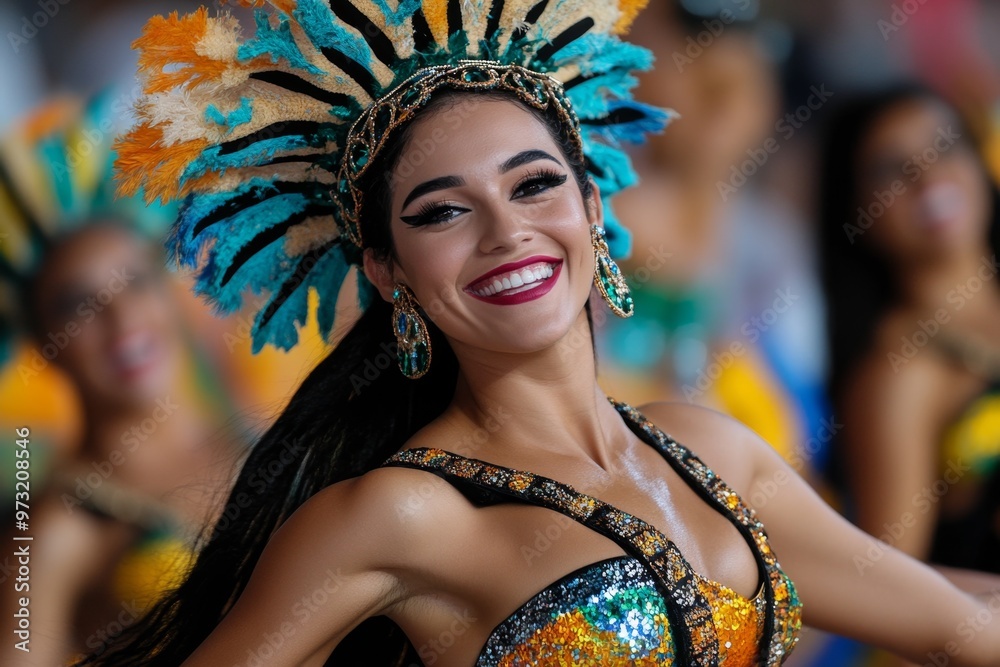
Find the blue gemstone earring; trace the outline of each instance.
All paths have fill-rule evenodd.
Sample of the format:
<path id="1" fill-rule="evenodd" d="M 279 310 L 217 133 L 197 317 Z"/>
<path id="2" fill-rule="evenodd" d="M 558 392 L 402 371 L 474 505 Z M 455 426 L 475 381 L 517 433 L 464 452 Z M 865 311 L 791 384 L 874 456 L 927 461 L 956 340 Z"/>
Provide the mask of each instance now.
<path id="1" fill-rule="evenodd" d="M 394 287 L 392 324 L 398 346 L 397 355 L 397 363 L 403 375 L 410 379 L 418 379 L 428 372 L 431 360 L 431 341 L 426 325 L 418 312 L 415 297 L 406 285 L 399 283 Z"/>
<path id="2" fill-rule="evenodd" d="M 634 312 L 634 305 L 630 289 L 617 265 L 611 257 L 607 243 L 604 229 L 597 225 L 591 225 L 593 247 L 595 255 L 595 267 L 594 282 L 606 303 L 617 316 L 623 318 L 631 317 Z"/>

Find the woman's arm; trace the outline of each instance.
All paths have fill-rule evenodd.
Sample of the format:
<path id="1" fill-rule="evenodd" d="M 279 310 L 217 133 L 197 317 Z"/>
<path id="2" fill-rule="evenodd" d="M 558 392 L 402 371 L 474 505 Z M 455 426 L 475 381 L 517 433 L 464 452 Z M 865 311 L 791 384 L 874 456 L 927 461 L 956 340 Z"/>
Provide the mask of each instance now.
<path id="1" fill-rule="evenodd" d="M 959 590 L 932 568 L 867 535 L 837 514 L 765 444 L 748 430 L 743 438 L 756 454 L 755 482 L 786 479 L 769 503 L 757 510 L 784 569 L 795 583 L 804 606 L 804 621 L 813 626 L 881 647 L 920 664 L 943 660 L 954 666 L 1000 666 L 1000 589 L 987 600 L 979 600 Z"/>
<path id="2" fill-rule="evenodd" d="M 843 441 L 852 498 L 855 502 L 856 523 L 862 530 L 917 558 L 928 558 L 943 495 L 959 479 L 962 469 L 940 471 L 938 437 L 942 420 L 940 393 L 949 379 L 943 375 L 941 364 L 926 351 L 892 369 L 885 352 L 876 351 L 860 365 L 842 399 Z"/>
<path id="3" fill-rule="evenodd" d="M 184 667 L 215 667 L 222 665 L 266 664 L 272 667 L 321 666 L 338 643 L 365 618 L 378 615 L 402 599 L 402 585 L 389 571 L 400 565 L 407 538 L 392 509 L 392 490 L 386 484 L 387 475 L 369 475 L 330 486 L 306 501 L 271 537 L 241 597 L 204 643 L 183 663 Z"/>
<path id="4" fill-rule="evenodd" d="M 1000 665 L 1000 591 L 980 600 L 957 589 L 930 567 L 865 534 L 833 511 L 771 447 L 746 426 L 718 412 L 694 406 L 666 406 L 658 410 L 643 409 L 656 423 L 673 428 L 672 419 L 683 424 L 683 430 L 671 434 L 687 445 L 724 479 L 741 480 L 735 490 L 756 509 L 782 567 L 795 584 L 803 604 L 804 621 L 809 625 L 886 649 L 920 664 L 941 664 L 944 659 L 950 667 L 980 667 Z M 752 475 L 740 475 L 733 465 L 752 467 Z"/>
<path id="5" fill-rule="evenodd" d="M 940 573 L 954 585 L 960 589 L 977 597 L 988 598 L 993 592 L 1000 591 L 1000 575 L 976 571 L 953 568 L 937 565 L 933 565 L 934 569 Z"/>

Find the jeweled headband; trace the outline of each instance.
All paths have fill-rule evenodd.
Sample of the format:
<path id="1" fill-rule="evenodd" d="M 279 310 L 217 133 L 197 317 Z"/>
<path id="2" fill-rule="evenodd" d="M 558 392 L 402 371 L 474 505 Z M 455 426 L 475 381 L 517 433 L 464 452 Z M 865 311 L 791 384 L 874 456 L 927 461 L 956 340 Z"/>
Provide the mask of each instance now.
<path id="1" fill-rule="evenodd" d="M 335 197 L 345 233 L 358 248 L 363 247 L 359 219 L 363 201 L 363 192 L 357 185 L 395 131 L 409 122 L 430 100 L 434 92 L 443 88 L 461 91 L 505 91 L 515 96 L 527 105 L 543 111 L 554 109 L 561 125 L 572 139 L 577 158 L 584 159 L 579 122 L 560 83 L 551 77 L 514 65 L 505 65 L 490 61 L 460 61 L 457 65 L 431 67 L 419 71 L 365 110 L 349 131 L 340 167 Z"/>
<path id="2" fill-rule="evenodd" d="M 252 332 L 255 352 L 268 342 L 286 350 L 298 341 L 297 327 L 307 320 L 309 289 L 319 292 L 318 320 L 324 336 L 332 330 L 337 296 L 352 266 L 360 266 L 362 241 L 358 219 L 362 196 L 357 184 L 390 135 L 413 118 L 437 90 L 501 90 L 540 110 L 552 107 L 576 142 L 605 201 L 605 228 L 613 256 L 627 256 L 631 238 L 611 212 L 609 198 L 637 181 L 621 142 L 638 142 L 667 123 L 670 113 L 632 100 L 633 72 L 651 66 L 651 53 L 618 39 L 648 0 L 243 0 L 241 4 L 257 7 L 255 36 L 241 40 L 239 22 L 229 14 L 210 18 L 205 8 L 186 16 L 153 17 L 136 43 L 146 93 L 137 108 L 140 122 L 120 143 L 118 169 L 125 194 L 144 186 L 149 199 L 185 199 L 167 248 L 180 264 L 199 269 L 196 289 L 225 313 L 241 308 L 246 290 L 268 296 L 257 313 Z M 357 271 L 361 307 L 374 296 L 374 287 Z"/>

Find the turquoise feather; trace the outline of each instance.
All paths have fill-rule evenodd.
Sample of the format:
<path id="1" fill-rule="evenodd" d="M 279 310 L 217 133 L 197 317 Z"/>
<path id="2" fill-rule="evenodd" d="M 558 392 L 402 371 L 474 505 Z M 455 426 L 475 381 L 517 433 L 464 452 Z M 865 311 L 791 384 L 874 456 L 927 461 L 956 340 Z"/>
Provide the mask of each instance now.
<path id="1" fill-rule="evenodd" d="M 277 27 L 273 27 L 267 13 L 258 9 L 255 13 L 256 33 L 254 37 L 243 44 L 238 49 L 237 56 L 239 60 L 245 62 L 260 56 L 268 56 L 272 63 L 277 63 L 283 58 L 290 67 L 302 70 L 315 75 L 323 75 L 323 71 L 307 61 L 292 36 L 289 20 L 283 16 L 277 20 Z"/>
<path id="2" fill-rule="evenodd" d="M 210 104 L 206 109 L 206 120 L 228 128 L 226 134 L 230 134 L 238 126 L 248 123 L 252 120 L 252 99 L 244 97 L 241 101 L 240 107 L 228 114 L 224 114 L 214 105 Z"/>
<path id="3" fill-rule="evenodd" d="M 289 221 L 325 215 L 341 225 L 325 184 L 291 186 L 258 177 L 225 193 L 198 193 L 188 198 L 168 243 L 173 257 L 185 266 L 199 267 L 196 289 L 209 298 L 222 313 L 242 308 L 244 292 L 270 295 L 257 317 L 252 331 L 254 352 L 269 343 L 286 350 L 298 341 L 298 327 L 306 322 L 310 287 L 320 292 L 318 318 L 324 336 L 332 330 L 338 292 L 351 266 L 360 264 L 361 251 L 350 244 L 340 246 L 333 228 L 326 245 L 315 251 L 315 265 L 301 276 L 295 275 L 302 258 L 287 256 L 283 235 L 246 258 L 253 239 L 265 230 L 288 231 Z M 497 31 L 477 46 L 479 57 L 550 73 L 575 68 L 587 79 L 567 91 L 582 125 L 581 134 L 593 177 L 601 187 L 608 244 L 613 257 L 628 256 L 632 237 L 611 211 L 610 198 L 638 180 L 619 144 L 637 141 L 663 128 L 670 118 L 660 110 L 630 101 L 636 72 L 652 66 L 651 52 L 608 34 L 589 32 L 551 51 L 556 30 L 585 21 L 595 3 L 613 5 L 612 0 L 551 0 L 524 31 L 516 30 L 529 16 L 512 16 L 515 0 L 507 0 L 504 18 L 496 24 Z M 255 60 L 266 56 L 277 70 L 300 78 L 288 86 L 310 106 L 309 116 L 274 120 L 278 122 L 316 118 L 316 87 L 333 96 L 357 95 L 356 83 L 372 95 L 381 95 L 423 67 L 453 63 L 471 53 L 467 31 L 452 32 L 444 46 L 431 39 L 424 52 L 392 64 L 391 82 L 364 35 L 335 14 L 326 0 L 299 0 L 290 15 L 274 8 L 255 12 L 256 34 L 238 47 L 238 60 L 253 69 Z M 286 136 L 251 135 L 240 150 L 225 152 L 219 144 L 208 147 L 184 169 L 180 183 L 237 168 L 263 167 L 272 160 L 300 151 L 308 153 L 309 164 L 336 173 L 349 126 L 370 101 L 362 94 L 352 104 L 328 108 L 329 120 L 303 133 Z M 385 33 L 399 53 L 399 39 L 411 40 L 409 23 L 424 4 L 419 0 L 365 0 L 366 6 L 354 1 L 363 15 L 377 9 L 384 17 Z M 254 120 L 255 82 L 239 89 L 240 107 L 226 113 L 210 102 L 203 103 L 203 120 L 225 128 L 226 134 Z M 480 0 L 461 0 L 465 19 L 478 13 L 483 22 L 493 4 Z M 358 303 L 362 308 L 379 295 L 359 271 Z M 200 222 L 222 210 L 220 206 L 233 207 L 235 212 L 194 234 Z M 314 48 L 328 61 L 345 65 L 342 73 L 319 58 L 312 62 Z M 244 262 L 224 285 L 223 279 L 236 261 Z M 526 12 L 539 3 L 517 3 Z M 282 292 L 282 285 L 294 277 L 300 279 Z M 358 64 L 357 70 L 342 61 L 346 58 Z M 605 122 L 609 114 L 618 114 L 611 123 Z"/>
<path id="4" fill-rule="evenodd" d="M 394 10 L 390 8 L 386 0 L 372 0 L 386 20 L 386 24 L 391 27 L 397 27 L 403 25 L 422 5 L 421 0 L 401 0 L 398 7 Z"/>
<path id="5" fill-rule="evenodd" d="M 339 22 L 332 14 L 329 5 L 321 0 L 299 0 L 294 15 L 317 46 L 335 49 L 342 53 L 372 72 L 372 53 L 364 39 Z"/>

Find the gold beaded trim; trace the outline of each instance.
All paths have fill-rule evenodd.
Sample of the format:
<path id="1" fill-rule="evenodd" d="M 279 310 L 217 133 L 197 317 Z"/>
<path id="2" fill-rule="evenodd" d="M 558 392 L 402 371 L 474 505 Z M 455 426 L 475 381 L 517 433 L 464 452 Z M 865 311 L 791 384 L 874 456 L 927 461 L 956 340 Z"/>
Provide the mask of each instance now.
<path id="1" fill-rule="evenodd" d="M 494 90 L 510 92 L 527 105 L 544 112 L 553 106 L 569 135 L 578 157 L 583 159 L 583 146 L 579 122 L 561 83 L 550 76 L 515 65 L 503 65 L 494 61 L 463 60 L 454 65 L 445 65 L 422 68 L 391 91 L 378 99 L 361 114 L 349 131 L 337 177 L 337 188 L 333 195 L 344 231 L 351 242 L 359 248 L 363 247 L 359 219 L 364 194 L 357 184 L 384 147 L 394 131 L 411 120 L 438 89 L 445 88 L 466 91 L 483 91 Z"/>
<path id="2" fill-rule="evenodd" d="M 576 490 L 571 486 L 533 473 L 506 468 L 438 449 L 421 447 L 400 451 L 383 464 L 418 468 L 460 478 L 506 495 L 562 512 L 588 527 L 614 540 L 634 556 L 645 563 L 663 585 L 686 631 L 686 637 L 677 644 L 686 647 L 691 664 L 707 667 L 718 665 L 719 649 L 711 608 L 699 588 L 700 579 L 674 544 L 660 531 L 641 519 Z M 763 587 L 765 608 L 764 664 L 770 667 L 779 665 L 798 641 L 797 635 L 801 627 L 801 605 L 793 585 L 783 572 L 768 542 L 763 526 L 752 509 L 696 456 L 629 405 L 609 399 L 622 415 L 646 435 L 645 441 L 655 447 L 679 473 L 705 490 L 708 500 L 746 529 L 753 540 L 758 561 L 766 575 Z"/>

